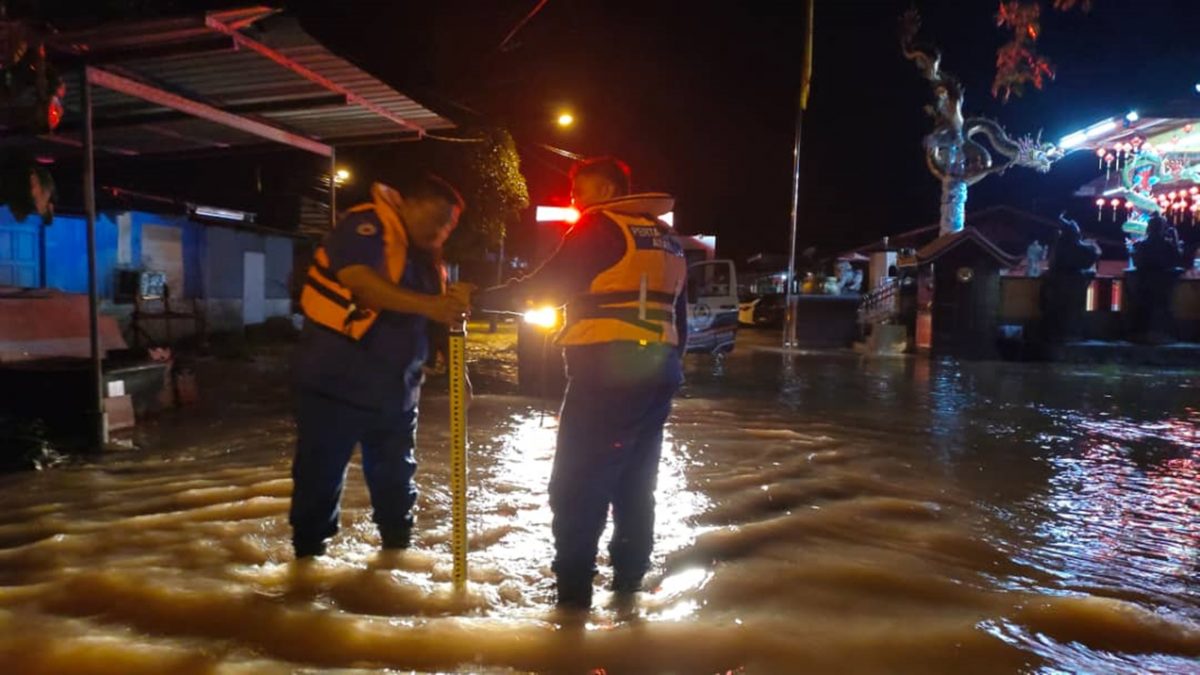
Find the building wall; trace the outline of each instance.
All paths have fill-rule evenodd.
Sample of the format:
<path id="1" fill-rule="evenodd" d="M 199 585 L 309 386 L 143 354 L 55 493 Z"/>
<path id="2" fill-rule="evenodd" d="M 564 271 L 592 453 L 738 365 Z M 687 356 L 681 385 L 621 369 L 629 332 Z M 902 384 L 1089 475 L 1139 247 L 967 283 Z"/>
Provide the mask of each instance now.
<path id="1" fill-rule="evenodd" d="M 25 222 L 17 223 L 10 217 L 5 221 L 0 221 L 0 286 L 35 287 L 40 285 L 41 273 L 40 251 L 38 246 L 40 226 L 35 217 L 27 218 Z"/>
<path id="2" fill-rule="evenodd" d="M 266 286 L 265 290 L 269 308 L 272 300 L 290 300 L 292 296 L 291 289 L 293 269 L 294 243 L 292 239 L 283 237 L 266 237 L 265 247 L 266 259 Z"/>
<path id="3" fill-rule="evenodd" d="M 241 299 L 243 290 L 243 260 L 245 251 L 264 252 L 265 244 L 261 235 L 222 228 L 212 228 L 205 232 L 206 245 L 204 259 L 205 297 L 210 300 Z"/>
<path id="4" fill-rule="evenodd" d="M 112 299 L 117 269 L 156 268 L 148 258 L 144 240 L 147 226 L 178 229 L 182 252 L 182 289 L 173 284 L 172 297 L 197 297 L 201 291 L 198 261 L 203 227 L 180 216 L 133 212 L 103 212 L 97 215 L 96 230 L 98 292 L 101 298 Z M 57 214 L 52 224 L 43 229 L 46 263 L 45 286 L 69 292 L 86 293 L 88 288 L 86 222 L 83 216 Z M 6 209 L 1 209 L 0 216 L 11 218 Z"/>
<path id="5" fill-rule="evenodd" d="M 898 254 L 897 251 L 883 251 L 871 253 L 867 273 L 867 290 L 873 290 L 881 285 L 884 279 L 892 276 L 889 271 L 897 265 Z"/>
<path id="6" fill-rule="evenodd" d="M 266 275 L 265 294 L 268 299 L 282 299 L 290 297 L 289 286 L 292 270 L 293 241 L 289 238 L 209 226 L 205 231 L 204 273 L 206 277 L 205 297 L 212 299 L 241 299 L 243 292 L 243 262 L 246 251 L 264 253 L 266 262 Z"/>
<path id="7" fill-rule="evenodd" d="M 242 327 L 243 261 L 246 251 L 264 253 L 266 316 L 287 316 L 291 313 L 291 282 L 294 243 L 291 238 L 192 222 L 184 216 L 133 211 L 98 213 L 96 224 L 97 281 L 104 312 L 127 318 L 130 307 L 112 304 L 118 270 L 156 269 L 169 272 L 172 300 L 200 299 L 202 308 L 210 304 L 209 330 L 237 329 Z M 11 271 L 12 283 L 32 287 L 43 286 L 71 293 L 88 292 L 86 220 L 82 215 L 58 214 L 50 226 L 39 226 L 32 217 L 18 224 L 7 208 L 0 207 L 0 244 L 9 248 L 0 251 L 0 269 Z M 172 336 L 190 332 L 186 322 L 173 321 Z M 172 308 L 190 312 L 191 302 L 172 302 Z"/>
<path id="8" fill-rule="evenodd" d="M 976 359 L 990 359 L 998 355 L 997 338 L 1002 297 L 1000 285 L 1000 270 L 996 261 L 973 245 L 963 245 L 938 258 L 934 266 L 935 288 L 932 310 L 932 350 L 933 354 Z M 969 279 L 960 278 L 959 271 L 970 272 Z"/>
<path id="9" fill-rule="evenodd" d="M 205 279 L 205 307 L 209 327 L 213 330 L 227 330 L 242 327 L 244 255 L 248 252 L 264 253 L 265 258 L 265 279 L 264 290 L 266 317 L 287 316 L 291 313 L 290 285 L 293 262 L 293 242 L 290 238 L 209 226 L 204 232 L 205 237 L 203 274 Z"/>
<path id="10" fill-rule="evenodd" d="M 42 235 L 45 252 L 45 286 L 66 292 L 88 293 L 87 244 L 86 222 L 83 217 L 71 215 L 56 215 L 52 224 L 43 228 Z M 115 268 L 116 262 L 118 232 L 116 224 L 107 214 L 99 214 L 96 223 L 96 238 L 98 291 L 101 298 L 111 298 L 113 289 L 113 275 L 104 273 Z"/>

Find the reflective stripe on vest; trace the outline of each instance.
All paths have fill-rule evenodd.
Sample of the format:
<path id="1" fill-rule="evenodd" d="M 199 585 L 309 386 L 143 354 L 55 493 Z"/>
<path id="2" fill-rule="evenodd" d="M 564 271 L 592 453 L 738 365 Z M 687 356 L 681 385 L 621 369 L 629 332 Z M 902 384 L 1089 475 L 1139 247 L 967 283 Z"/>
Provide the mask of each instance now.
<path id="1" fill-rule="evenodd" d="M 669 229 L 650 217 L 607 211 L 601 212 L 618 225 L 626 241 L 625 255 L 614 265 L 596 276 L 587 293 L 574 299 L 567 305 L 565 326 L 557 342 L 565 347 L 621 341 L 632 341 L 644 344 L 678 344 L 674 307 L 676 298 L 686 284 L 686 263 L 682 248 Z"/>
<path id="2" fill-rule="evenodd" d="M 340 283 L 330 271 L 330 262 L 323 243 L 315 253 L 313 262 L 309 267 L 300 299 L 301 308 L 308 320 L 355 340 L 361 339 L 372 326 L 378 317 L 378 312 L 356 304 L 351 292 Z M 378 271 L 393 283 L 399 284 L 403 276 L 408 252 L 407 234 L 394 207 L 394 191 L 378 182 L 372 189 L 373 202 L 349 209 L 350 213 L 370 212 L 381 226 L 384 249 L 384 263 Z"/>

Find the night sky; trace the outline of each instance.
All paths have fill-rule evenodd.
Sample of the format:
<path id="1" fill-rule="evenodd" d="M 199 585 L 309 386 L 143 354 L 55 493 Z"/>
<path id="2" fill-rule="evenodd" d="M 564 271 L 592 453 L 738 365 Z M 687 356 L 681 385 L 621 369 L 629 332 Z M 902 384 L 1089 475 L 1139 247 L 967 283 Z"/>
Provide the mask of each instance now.
<path id="1" fill-rule="evenodd" d="M 766 3 L 551 0 L 504 51 L 497 49 L 505 34 L 537 3 L 449 1 L 433 3 L 343 3 L 335 17 L 325 4 L 293 3 L 311 33 L 399 86 L 453 114 L 459 104 L 510 127 L 522 143 L 523 164 L 535 202 L 564 194 L 567 161 L 534 147 L 539 141 L 587 154 L 615 154 L 632 164 L 637 189 L 670 191 L 679 198 L 676 223 L 685 232 L 717 232 L 724 254 L 742 256 L 759 250 L 785 251 L 790 207 L 791 150 L 803 35 L 802 2 L 775 9 Z M 899 53 L 896 22 L 910 0 L 817 0 L 814 86 L 804 129 L 800 244 L 829 252 L 936 221 L 939 186 L 925 169 L 920 141 L 931 126 L 921 107 L 932 98 L 927 84 Z M 1040 46 L 1056 65 L 1059 77 L 1046 88 L 1002 104 L 989 94 L 996 49 L 1005 39 L 993 23 L 997 3 L 991 0 L 925 0 L 915 3 L 925 17 L 924 39 L 943 47 L 943 66 L 967 84 L 966 113 L 993 116 L 1015 134 L 1042 130 L 1051 141 L 1103 117 L 1179 99 L 1196 105 L 1195 81 L 1200 81 L 1200 52 L 1194 40 L 1200 24 L 1200 4 L 1190 0 L 1098 0 L 1089 14 L 1048 12 Z M 1044 177 L 1018 168 L 973 187 L 968 209 L 1005 203 L 1050 216 L 1069 205 L 1081 221 L 1089 219 L 1090 204 L 1069 198 L 1074 188 L 1096 175 L 1093 156 L 1073 156 Z M 567 133 L 551 123 L 560 105 L 570 107 L 581 122 Z"/>
<path id="2" fill-rule="evenodd" d="M 503 51 L 499 43 L 538 0 L 448 0 L 413 2 L 293 0 L 285 4 L 317 39 L 430 107 L 465 123 L 481 120 L 509 127 L 517 139 L 534 203 L 566 199 L 569 161 L 536 147 L 542 142 L 585 154 L 615 154 L 632 164 L 636 190 L 665 190 L 677 195 L 676 224 L 685 233 L 717 233 L 722 254 L 740 258 L 759 251 L 786 253 L 791 193 L 791 158 L 803 36 L 802 1 L 778 9 L 768 3 L 550 0 Z M 898 48 L 898 19 L 912 0 L 816 0 L 814 85 L 804 131 L 799 245 L 829 254 L 937 221 L 939 185 L 926 170 L 920 140 L 932 127 L 922 108 L 932 99 L 930 88 Z M 1058 77 L 1045 88 L 1003 104 L 990 95 L 996 49 L 1006 38 L 995 26 L 996 0 L 917 0 L 925 21 L 922 37 L 944 50 L 943 68 L 960 77 L 967 86 L 965 112 L 997 118 L 1014 136 L 1041 131 L 1051 141 L 1105 117 L 1136 109 L 1146 114 L 1171 101 L 1200 114 L 1200 51 L 1194 40 L 1200 26 L 1200 3 L 1195 0 L 1096 0 L 1090 14 L 1046 12 L 1040 48 L 1057 65 Z M 1082 152 L 1058 164 L 1048 176 L 1018 168 L 972 187 L 968 210 L 1004 203 L 1052 218 L 1065 206 L 1086 227 L 1097 227 L 1091 202 L 1070 198 L 1075 188 L 1096 176 L 1095 156 Z M 388 153 L 412 153 L 414 144 L 399 144 L 381 153 L 348 149 L 338 154 L 365 179 Z M 289 173 L 322 171 L 320 163 L 307 156 L 284 162 Z M 552 123 L 561 108 L 570 108 L 580 121 L 565 132 Z M 247 160 L 222 161 L 217 178 L 229 183 Z M 534 231 L 531 214 L 513 239 Z M 253 170 L 242 171 L 248 191 Z"/>

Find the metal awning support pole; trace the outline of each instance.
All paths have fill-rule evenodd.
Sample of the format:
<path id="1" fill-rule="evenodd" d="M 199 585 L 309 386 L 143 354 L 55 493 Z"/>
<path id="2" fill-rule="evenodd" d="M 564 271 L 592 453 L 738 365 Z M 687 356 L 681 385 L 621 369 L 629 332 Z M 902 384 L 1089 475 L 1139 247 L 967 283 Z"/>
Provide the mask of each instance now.
<path id="1" fill-rule="evenodd" d="M 794 291 L 799 200 L 800 185 L 799 181 L 801 154 L 801 134 L 804 113 L 807 107 L 812 77 L 813 28 L 813 10 L 814 0 L 806 0 L 806 14 L 805 39 L 803 57 L 803 69 L 799 102 L 797 110 L 793 168 L 793 192 L 790 225 L 789 256 L 785 302 L 785 320 L 783 346 L 789 348 L 797 346 L 797 305 Z"/>
<path id="2" fill-rule="evenodd" d="M 104 390 L 102 368 L 102 359 L 99 340 L 99 304 L 97 270 L 94 156 L 93 112 L 90 82 L 86 70 L 80 79 L 83 120 L 83 191 L 86 222 L 89 312 L 90 376 L 91 395 L 93 402 L 91 432 L 91 441 L 94 448 L 101 449 L 108 443 L 108 432 L 107 415 L 104 404 Z"/>
<path id="3" fill-rule="evenodd" d="M 330 155 L 329 172 L 330 187 L 329 196 L 330 220 L 330 231 L 337 225 L 337 213 L 336 182 L 337 178 L 336 155 L 336 150 L 331 147 Z"/>

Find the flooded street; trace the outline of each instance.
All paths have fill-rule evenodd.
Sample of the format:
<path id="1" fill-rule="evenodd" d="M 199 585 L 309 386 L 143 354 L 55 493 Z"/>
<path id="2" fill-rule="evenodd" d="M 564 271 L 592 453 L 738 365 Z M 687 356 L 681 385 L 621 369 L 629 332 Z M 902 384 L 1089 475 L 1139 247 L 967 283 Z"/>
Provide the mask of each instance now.
<path id="1" fill-rule="evenodd" d="M 293 427 L 278 360 L 215 364 L 201 373 L 202 407 L 157 420 L 138 431 L 139 447 L 51 471 L 0 477 L 0 671 L 7 673 L 255 673 L 389 669 L 406 672 L 827 673 L 1200 672 L 1200 377 L 1190 373 L 1034 364 L 978 364 L 756 352 L 743 345 L 726 361 L 689 356 L 689 379 L 669 423 L 660 480 L 653 589 L 632 606 L 616 606 L 600 591 L 591 617 L 581 623 L 554 614 L 549 511 L 545 497 L 556 429 L 552 403 L 500 394 L 479 395 L 470 412 L 470 588 L 465 598 L 451 592 L 446 398 L 431 386 L 421 405 L 418 531 L 413 550 L 381 555 L 358 460 L 351 463 L 341 527 L 325 558 L 293 563 L 287 519 Z"/>

